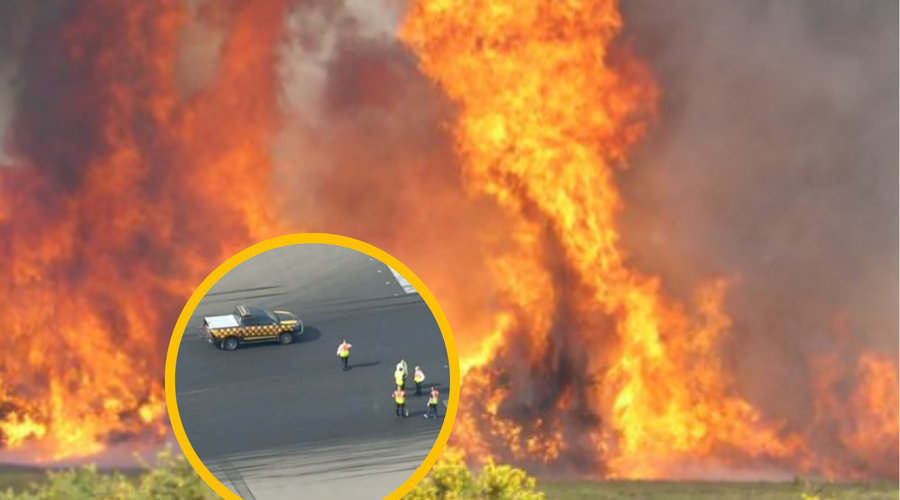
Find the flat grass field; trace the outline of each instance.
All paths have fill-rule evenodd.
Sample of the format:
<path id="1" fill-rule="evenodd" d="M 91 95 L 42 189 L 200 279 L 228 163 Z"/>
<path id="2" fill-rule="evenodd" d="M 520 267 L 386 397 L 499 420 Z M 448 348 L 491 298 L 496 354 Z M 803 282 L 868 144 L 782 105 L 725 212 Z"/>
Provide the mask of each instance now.
<path id="1" fill-rule="evenodd" d="M 802 492 L 817 495 L 819 500 L 900 500 L 900 487 L 894 483 L 852 484 L 813 484 L 806 487 L 795 483 L 688 482 L 635 481 L 544 481 L 539 483 L 540 489 L 545 492 L 549 500 L 766 500 L 803 500 Z M 0 491 L 12 490 L 18 492 L 25 490 L 29 485 L 44 482 L 47 471 L 37 468 L 6 466 L 0 466 Z M 137 478 L 144 471 L 136 470 L 121 471 L 125 476 Z M 217 496 L 211 492 L 211 499 Z"/>

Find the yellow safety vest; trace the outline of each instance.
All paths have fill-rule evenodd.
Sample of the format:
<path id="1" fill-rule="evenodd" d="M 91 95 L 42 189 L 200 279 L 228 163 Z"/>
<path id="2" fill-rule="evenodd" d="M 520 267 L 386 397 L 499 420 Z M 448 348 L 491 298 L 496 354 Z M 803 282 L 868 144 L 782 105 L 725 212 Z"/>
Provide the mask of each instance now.
<path id="1" fill-rule="evenodd" d="M 438 403 L 438 398 L 434 397 L 431 397 L 428 402 L 429 405 L 436 406 Z"/>
<path id="2" fill-rule="evenodd" d="M 416 382 L 420 382 L 424 381 L 425 377 L 423 372 L 417 372 L 415 375 L 414 379 Z"/>
<path id="3" fill-rule="evenodd" d="M 396 372 L 395 375 L 395 381 L 398 386 L 402 386 L 404 383 L 404 375 L 400 372 Z"/>
<path id="4" fill-rule="evenodd" d="M 395 391 L 394 395 L 396 403 L 399 404 L 404 404 L 405 402 L 405 393 L 402 391 Z"/>
<path id="5" fill-rule="evenodd" d="M 341 345 L 340 350 L 340 357 L 344 358 L 349 357 L 350 351 L 349 347 L 345 345 Z"/>

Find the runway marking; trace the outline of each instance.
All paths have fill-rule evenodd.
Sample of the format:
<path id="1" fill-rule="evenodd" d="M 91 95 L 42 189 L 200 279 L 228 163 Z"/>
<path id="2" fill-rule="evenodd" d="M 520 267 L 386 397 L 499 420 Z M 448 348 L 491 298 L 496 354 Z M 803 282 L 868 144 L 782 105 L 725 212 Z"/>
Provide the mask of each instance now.
<path id="1" fill-rule="evenodd" d="M 450 400 L 447 399 L 443 400 L 443 403 L 445 407 L 448 407 L 449 405 L 449 401 Z"/>
<path id="2" fill-rule="evenodd" d="M 198 390 L 186 391 L 178 391 L 176 395 L 183 396 L 202 393 L 212 391 L 218 390 L 221 388 L 219 387 L 212 387 L 214 388 L 196 389 Z"/>
<path id="3" fill-rule="evenodd" d="M 405 279 L 398 273 L 394 270 L 388 266 L 388 267 L 400 286 L 402 287 L 405 293 L 410 294 L 418 294 L 417 290 Z M 385 284 L 390 284 L 389 282 Z"/>
<path id="4" fill-rule="evenodd" d="M 235 492 L 244 500 L 257 500 L 239 472 L 233 468 L 232 464 L 228 463 L 224 463 L 222 466 L 222 470 L 225 475 L 232 484 L 239 491 Z"/>

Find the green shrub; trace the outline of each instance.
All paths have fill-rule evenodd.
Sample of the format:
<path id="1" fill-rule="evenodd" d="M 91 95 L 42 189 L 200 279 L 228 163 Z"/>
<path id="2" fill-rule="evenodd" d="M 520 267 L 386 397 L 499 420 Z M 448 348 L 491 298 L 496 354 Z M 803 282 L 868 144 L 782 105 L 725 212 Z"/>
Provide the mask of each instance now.
<path id="1" fill-rule="evenodd" d="M 537 481 L 522 470 L 505 465 L 498 465 L 488 462 L 475 478 L 462 462 L 455 461 L 437 464 L 426 478 L 406 496 L 404 500 L 545 500 L 544 494 L 536 490 Z"/>
<path id="2" fill-rule="evenodd" d="M 22 492 L 7 491 L 0 494 L 0 500 L 206 500 L 218 498 L 196 473 L 185 457 L 173 454 L 169 449 L 159 455 L 157 464 L 136 477 L 128 477 L 118 472 L 102 472 L 93 466 L 48 473 L 46 480 Z"/>
<path id="3" fill-rule="evenodd" d="M 134 500 L 203 500 L 211 498 L 218 498 L 202 480 L 185 457 L 181 455 L 173 455 L 169 449 L 159 456 L 158 464 L 155 468 L 149 469 L 140 479 Z"/>

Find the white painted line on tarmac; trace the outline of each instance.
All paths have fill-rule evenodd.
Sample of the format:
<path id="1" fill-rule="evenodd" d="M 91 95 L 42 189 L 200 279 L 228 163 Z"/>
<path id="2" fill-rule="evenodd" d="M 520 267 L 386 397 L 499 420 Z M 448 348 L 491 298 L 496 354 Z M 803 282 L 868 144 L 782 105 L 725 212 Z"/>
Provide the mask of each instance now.
<path id="1" fill-rule="evenodd" d="M 213 391 L 220 389 L 220 387 L 211 387 L 213 388 L 208 388 L 186 391 L 181 391 L 177 392 L 177 395 L 183 396 L 192 395 L 198 394 L 206 392 Z"/>
<path id="2" fill-rule="evenodd" d="M 418 293 L 416 289 L 404 278 L 398 273 L 394 270 L 388 266 L 397 281 L 407 294 L 414 294 Z"/>

